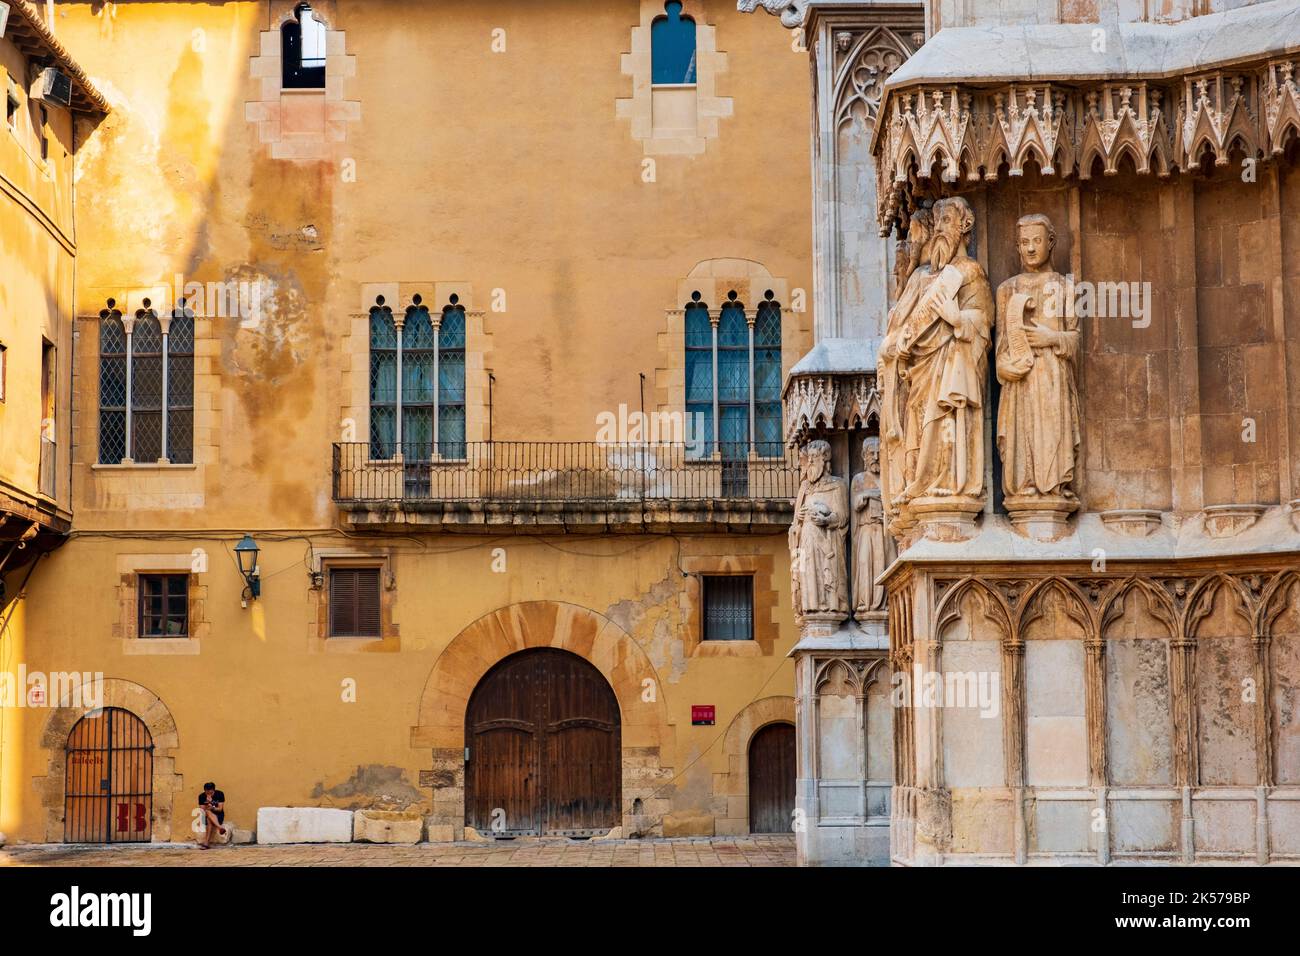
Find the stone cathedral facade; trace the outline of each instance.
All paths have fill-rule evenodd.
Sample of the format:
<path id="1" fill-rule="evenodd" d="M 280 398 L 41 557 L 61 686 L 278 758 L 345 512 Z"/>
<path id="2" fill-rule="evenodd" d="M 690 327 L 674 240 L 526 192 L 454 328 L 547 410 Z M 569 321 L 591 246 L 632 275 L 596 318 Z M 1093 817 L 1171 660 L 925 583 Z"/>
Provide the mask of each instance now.
<path id="1" fill-rule="evenodd" d="M 804 455 L 791 537 L 798 661 L 800 852 L 803 862 L 950 863 L 1292 861 L 1300 857 L 1300 727 L 1294 712 L 1300 685 L 1300 507 L 1297 266 L 1300 9 L 1290 3 L 820 3 L 765 6 L 806 30 L 814 71 L 817 345 L 795 365 L 786 386 L 787 437 Z"/>

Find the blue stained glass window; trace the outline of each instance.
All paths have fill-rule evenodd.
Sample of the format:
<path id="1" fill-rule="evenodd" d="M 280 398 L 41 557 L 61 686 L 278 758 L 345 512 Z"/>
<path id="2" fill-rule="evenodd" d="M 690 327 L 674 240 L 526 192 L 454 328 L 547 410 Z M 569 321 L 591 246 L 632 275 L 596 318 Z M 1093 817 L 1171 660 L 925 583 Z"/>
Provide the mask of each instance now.
<path id="1" fill-rule="evenodd" d="M 681 16 L 682 4 L 676 0 L 665 3 L 665 15 L 654 19 L 651 28 L 652 62 L 652 84 L 694 84 L 696 80 L 696 24 L 692 18 Z"/>
<path id="2" fill-rule="evenodd" d="M 395 324 L 390 310 L 374 307 L 370 313 L 370 455 L 375 459 L 392 457 L 395 453 L 397 380 L 396 369 L 397 336 Z"/>
<path id="3" fill-rule="evenodd" d="M 439 359 L 438 406 L 438 451 L 442 458 L 460 459 L 465 457 L 465 365 L 466 319 L 464 307 L 458 304 L 454 295 L 450 304 L 444 307 L 438 337 Z"/>

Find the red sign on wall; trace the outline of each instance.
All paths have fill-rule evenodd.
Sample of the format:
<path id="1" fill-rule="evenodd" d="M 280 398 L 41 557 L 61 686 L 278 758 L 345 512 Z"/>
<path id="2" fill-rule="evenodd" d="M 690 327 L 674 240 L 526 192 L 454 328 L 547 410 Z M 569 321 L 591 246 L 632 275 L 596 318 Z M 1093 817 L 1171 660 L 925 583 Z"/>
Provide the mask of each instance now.
<path id="1" fill-rule="evenodd" d="M 715 725 L 715 705 L 692 705 L 691 710 L 691 720 L 693 725 Z"/>

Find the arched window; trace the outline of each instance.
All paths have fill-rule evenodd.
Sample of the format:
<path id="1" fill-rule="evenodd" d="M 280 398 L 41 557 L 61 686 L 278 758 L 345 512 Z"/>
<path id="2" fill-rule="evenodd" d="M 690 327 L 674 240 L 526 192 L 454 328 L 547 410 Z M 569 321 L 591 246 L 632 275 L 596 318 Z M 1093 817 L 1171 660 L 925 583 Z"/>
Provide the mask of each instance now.
<path id="1" fill-rule="evenodd" d="M 99 462 L 106 464 L 118 464 L 126 457 L 127 373 L 128 360 L 126 335 L 119 311 L 113 308 L 101 312 L 100 334 L 99 419 Z"/>
<path id="2" fill-rule="evenodd" d="M 187 464 L 193 461 L 194 317 L 182 300 L 164 325 L 145 299 L 132 322 L 126 323 L 110 299 L 108 308 L 101 312 L 100 339 L 100 409 L 99 462 L 115 465 L 125 460 L 140 462 L 168 461 Z"/>
<path id="3" fill-rule="evenodd" d="M 372 459 L 391 459 L 399 449 L 406 461 L 465 458 L 465 310 L 456 296 L 435 316 L 416 294 L 399 324 L 380 295 L 370 311 L 370 455 Z"/>
<path id="4" fill-rule="evenodd" d="M 682 3 L 677 0 L 670 0 L 665 5 L 666 15 L 656 18 L 651 24 L 652 70 L 652 84 L 659 85 L 664 84 L 679 85 L 696 83 L 696 24 L 692 18 L 682 16 Z"/>
<path id="5" fill-rule="evenodd" d="M 397 362 L 398 340 L 391 310 L 380 295 L 370 311 L 370 456 L 376 459 L 392 458 L 395 453 L 397 437 L 396 421 L 397 397 Z"/>
<path id="6" fill-rule="evenodd" d="M 769 289 L 752 316 L 733 289 L 714 318 L 697 291 L 685 308 L 685 405 L 692 427 L 691 437 L 705 456 L 718 452 L 724 460 L 743 461 L 751 452 L 767 458 L 783 455 L 781 415 L 781 306 Z"/>
<path id="7" fill-rule="evenodd" d="M 766 290 L 764 300 L 757 308 L 754 329 L 754 372 L 755 440 L 757 454 L 764 457 L 777 457 L 783 453 L 781 402 L 782 376 L 781 349 L 781 306 L 771 290 Z"/>
<path id="8" fill-rule="evenodd" d="M 300 2 L 294 9 L 294 18 L 284 22 L 281 27 L 282 87 L 289 89 L 321 89 L 325 88 L 326 46 L 326 25 L 316 18 L 309 4 Z"/>
<path id="9" fill-rule="evenodd" d="M 713 439 L 714 370 L 713 365 L 714 346 L 712 325 L 707 304 L 702 303 L 699 291 L 692 293 L 692 301 L 685 306 L 685 398 L 689 424 L 689 437 L 699 455 L 711 454 Z"/>
<path id="10" fill-rule="evenodd" d="M 465 416 L 465 373 L 466 317 L 464 307 L 459 304 L 457 296 L 453 294 L 443 310 L 438 335 L 438 393 L 437 400 L 439 453 L 441 458 L 460 459 L 465 457 L 466 421 Z"/>

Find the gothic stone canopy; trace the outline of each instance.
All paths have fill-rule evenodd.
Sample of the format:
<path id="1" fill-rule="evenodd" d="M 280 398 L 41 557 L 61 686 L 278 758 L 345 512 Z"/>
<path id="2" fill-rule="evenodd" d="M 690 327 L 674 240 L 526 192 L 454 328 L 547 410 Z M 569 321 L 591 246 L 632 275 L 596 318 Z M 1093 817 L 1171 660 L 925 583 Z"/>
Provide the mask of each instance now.
<path id="1" fill-rule="evenodd" d="M 911 193 L 935 174 L 945 182 L 995 180 L 1003 173 L 1017 177 L 1032 158 L 1046 175 L 1090 177 L 1098 166 L 1107 175 L 1115 174 L 1125 153 L 1138 173 L 1164 177 L 1212 159 L 1217 166 L 1227 165 L 1235 149 L 1243 159 L 1272 160 L 1300 133 L 1300 94 L 1296 73 L 1300 58 L 1300 5 L 1267 3 L 1173 24 L 1063 25 L 996 28 L 951 28 L 940 31 L 887 81 L 872 145 L 878 174 L 877 216 L 882 236 L 908 216 Z"/>

